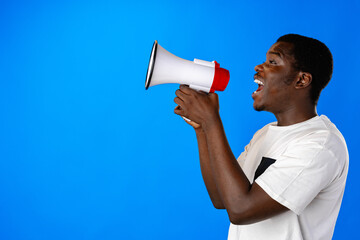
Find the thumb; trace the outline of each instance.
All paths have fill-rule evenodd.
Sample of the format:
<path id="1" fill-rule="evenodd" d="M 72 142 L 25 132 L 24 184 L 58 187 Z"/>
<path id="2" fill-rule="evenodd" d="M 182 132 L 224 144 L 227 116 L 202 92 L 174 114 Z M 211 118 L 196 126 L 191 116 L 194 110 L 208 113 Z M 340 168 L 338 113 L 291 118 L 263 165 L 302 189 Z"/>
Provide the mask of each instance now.
<path id="1" fill-rule="evenodd" d="M 216 100 L 214 99 L 218 99 L 218 95 L 215 93 L 210 93 L 208 94 L 210 98 Z"/>
<path id="2" fill-rule="evenodd" d="M 219 96 L 215 93 L 209 93 L 209 97 L 211 102 L 215 105 L 217 105 L 218 110 L 220 109 L 218 97 Z"/>

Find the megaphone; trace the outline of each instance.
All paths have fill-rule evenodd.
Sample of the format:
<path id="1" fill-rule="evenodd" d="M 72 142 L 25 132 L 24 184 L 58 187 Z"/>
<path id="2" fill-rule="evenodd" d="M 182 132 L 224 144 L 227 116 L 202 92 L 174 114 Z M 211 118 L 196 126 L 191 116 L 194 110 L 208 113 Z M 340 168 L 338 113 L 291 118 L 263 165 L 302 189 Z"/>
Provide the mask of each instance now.
<path id="1" fill-rule="evenodd" d="M 191 61 L 180 58 L 169 52 L 159 45 L 156 39 L 152 48 L 147 73 L 145 85 L 145 90 L 152 86 L 168 83 L 175 83 L 188 85 L 191 89 L 200 90 L 206 92 L 222 91 L 226 88 L 230 78 L 229 71 L 223 68 L 220 68 L 220 64 L 215 61 L 211 62 L 197 59 Z"/>

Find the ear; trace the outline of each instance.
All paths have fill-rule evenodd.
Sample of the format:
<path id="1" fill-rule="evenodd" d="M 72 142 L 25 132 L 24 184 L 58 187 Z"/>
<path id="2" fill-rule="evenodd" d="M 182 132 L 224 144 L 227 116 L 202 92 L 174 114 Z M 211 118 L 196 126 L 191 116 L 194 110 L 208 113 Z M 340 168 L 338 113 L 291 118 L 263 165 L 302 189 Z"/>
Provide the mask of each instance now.
<path id="1" fill-rule="evenodd" d="M 295 88 L 298 89 L 305 88 L 309 86 L 311 84 L 312 80 L 312 75 L 310 73 L 306 72 L 301 72 L 300 70 L 298 77 L 299 75 L 298 79 L 295 84 Z"/>

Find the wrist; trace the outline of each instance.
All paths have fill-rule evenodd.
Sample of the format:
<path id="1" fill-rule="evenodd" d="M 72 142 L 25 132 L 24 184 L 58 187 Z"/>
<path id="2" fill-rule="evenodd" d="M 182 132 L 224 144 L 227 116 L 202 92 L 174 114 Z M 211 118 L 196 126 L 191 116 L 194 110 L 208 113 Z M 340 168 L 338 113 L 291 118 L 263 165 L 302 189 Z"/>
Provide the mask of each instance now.
<path id="1" fill-rule="evenodd" d="M 202 126 L 202 130 L 205 132 L 209 131 L 209 130 L 217 128 L 222 126 L 221 119 L 219 114 L 218 112 L 211 117 L 206 120 L 208 121 L 204 121 L 204 123 L 200 126 Z"/>
<path id="2" fill-rule="evenodd" d="M 204 134 L 204 131 L 202 127 L 201 126 L 197 128 L 194 128 L 195 132 L 197 135 L 201 135 Z"/>

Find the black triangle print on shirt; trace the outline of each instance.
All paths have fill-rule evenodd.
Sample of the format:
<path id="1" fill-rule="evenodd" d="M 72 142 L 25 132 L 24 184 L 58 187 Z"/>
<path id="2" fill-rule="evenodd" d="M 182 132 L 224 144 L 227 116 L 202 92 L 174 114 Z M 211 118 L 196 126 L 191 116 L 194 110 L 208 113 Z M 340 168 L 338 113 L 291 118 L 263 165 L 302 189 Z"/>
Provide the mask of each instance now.
<path id="1" fill-rule="evenodd" d="M 271 165 L 276 162 L 276 160 L 271 158 L 263 157 L 262 158 L 261 163 L 259 165 L 256 171 L 255 170 L 254 183 L 255 181 L 260 175 L 264 173 L 267 168 Z"/>

